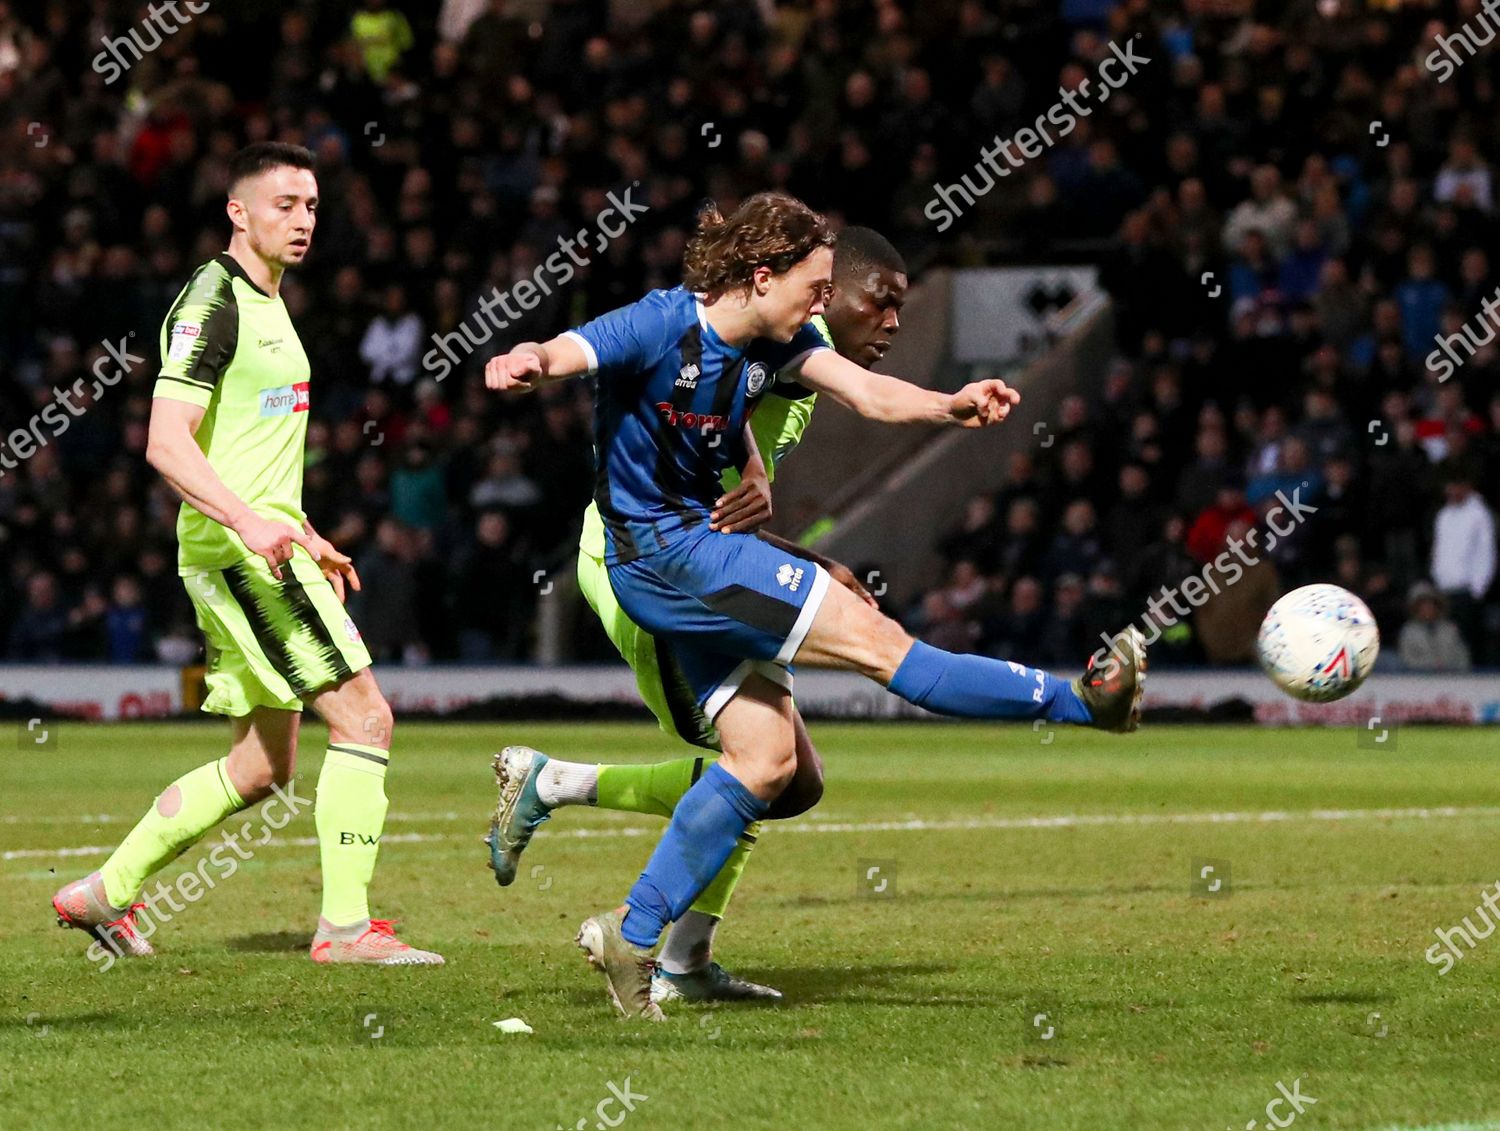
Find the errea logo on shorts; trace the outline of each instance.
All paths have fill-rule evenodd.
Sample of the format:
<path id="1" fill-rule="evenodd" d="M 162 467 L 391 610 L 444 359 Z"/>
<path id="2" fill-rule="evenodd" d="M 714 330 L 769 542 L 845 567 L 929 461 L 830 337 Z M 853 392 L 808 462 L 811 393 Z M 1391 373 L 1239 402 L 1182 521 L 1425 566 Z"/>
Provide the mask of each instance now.
<path id="1" fill-rule="evenodd" d="M 792 592 L 797 592 L 799 588 L 805 572 L 803 568 L 795 568 L 789 563 L 783 563 L 777 571 L 776 578 L 779 585 L 788 588 Z"/>
<path id="2" fill-rule="evenodd" d="M 264 417 L 278 416 L 310 411 L 310 382 L 301 382 L 296 384 L 269 389 L 261 390 L 259 397 L 259 416 Z"/>

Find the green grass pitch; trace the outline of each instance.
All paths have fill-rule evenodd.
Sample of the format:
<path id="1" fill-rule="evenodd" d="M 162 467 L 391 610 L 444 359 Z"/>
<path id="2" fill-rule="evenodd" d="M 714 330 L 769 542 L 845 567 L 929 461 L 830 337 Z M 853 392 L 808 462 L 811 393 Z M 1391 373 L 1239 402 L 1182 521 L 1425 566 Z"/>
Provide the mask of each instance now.
<path id="1" fill-rule="evenodd" d="M 1317 1101 L 1294 1119 L 1300 1129 L 1500 1125 L 1500 935 L 1480 942 L 1444 976 L 1423 958 L 1437 928 L 1459 925 L 1500 877 L 1500 745 L 1493 730 L 1403 729 L 1392 746 L 1361 748 L 1354 731 L 1155 727 L 1128 738 L 1015 726 L 814 725 L 829 787 L 817 812 L 765 833 L 718 942 L 725 965 L 785 990 L 782 1007 L 680 1007 L 658 1028 L 619 1023 L 571 939 L 583 916 L 621 902 L 662 827 L 649 817 L 565 810 L 540 832 L 512 889 L 496 888 L 480 840 L 493 799 L 488 753 L 509 741 L 584 760 L 652 760 L 682 753 L 648 725 L 408 725 L 401 729 L 388 782 L 392 811 L 375 886 L 376 913 L 401 919 L 404 936 L 447 954 L 445 969 L 318 969 L 305 958 L 319 884 L 311 811 L 302 813 L 234 873 L 156 932 L 157 958 L 99 971 L 85 959 L 82 936 L 55 928 L 47 899 L 58 883 L 96 867 L 160 787 L 219 752 L 227 732 L 213 725 L 64 726 L 44 751 L 0 742 L 0 1128 L 139 1122 L 154 1128 L 229 1127 L 750 1128 L 1268 1128 L 1280 1086 Z M 297 783 L 311 798 L 325 735 L 309 725 Z M 218 833 L 161 875 L 195 868 Z M 520 1016 L 535 1034 L 505 1035 L 491 1022 Z"/>

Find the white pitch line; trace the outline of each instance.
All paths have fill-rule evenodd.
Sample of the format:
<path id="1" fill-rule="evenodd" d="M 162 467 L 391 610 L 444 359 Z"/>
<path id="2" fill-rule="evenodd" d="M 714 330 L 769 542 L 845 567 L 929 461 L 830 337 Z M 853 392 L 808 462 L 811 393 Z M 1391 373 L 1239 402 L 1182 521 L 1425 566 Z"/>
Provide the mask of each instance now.
<path id="1" fill-rule="evenodd" d="M 1415 819 L 1422 820 L 1500 817 L 1500 807 L 1426 807 L 1412 808 L 1285 811 L 1180 813 L 1176 814 L 1091 814 L 955 820 L 910 819 L 895 821 L 853 822 L 821 822 L 814 820 L 776 824 L 778 834 L 1051 829 L 1087 827 L 1225 824 L 1262 824 L 1303 821 L 1324 822 Z M 663 824 L 562 830 L 548 833 L 548 839 L 605 839 L 643 837 L 660 833 Z M 0 860 L 85 856 L 111 853 L 114 846 L 92 846 L 11 850 L 0 853 Z M 393 834 L 382 837 L 382 843 L 424 843 L 468 840 L 476 834 Z M 304 847 L 317 845 L 316 837 L 272 838 L 265 847 Z"/>

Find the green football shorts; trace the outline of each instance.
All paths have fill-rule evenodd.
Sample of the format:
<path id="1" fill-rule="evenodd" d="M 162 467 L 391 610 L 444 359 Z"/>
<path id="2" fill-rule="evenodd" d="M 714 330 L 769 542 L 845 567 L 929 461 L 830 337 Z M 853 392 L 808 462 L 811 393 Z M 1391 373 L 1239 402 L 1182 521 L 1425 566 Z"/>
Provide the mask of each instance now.
<path id="1" fill-rule="evenodd" d="M 206 640 L 208 693 L 203 711 L 240 718 L 261 706 L 293 711 L 302 711 L 304 700 L 371 665 L 371 659 L 358 630 L 314 560 L 298 546 L 291 561 L 282 566 L 283 580 L 277 582 L 263 558 L 248 558 L 222 570 L 196 570 L 182 576 Z"/>
<path id="2" fill-rule="evenodd" d="M 721 749 L 717 730 L 698 704 L 691 688 L 666 644 L 649 634 L 631 620 L 621 608 L 610 585 L 607 567 L 602 560 L 582 551 L 578 557 L 578 581 L 583 594 L 598 617 L 611 641 L 634 672 L 641 698 L 656 717 L 662 729 L 692 745 L 715 751 Z"/>

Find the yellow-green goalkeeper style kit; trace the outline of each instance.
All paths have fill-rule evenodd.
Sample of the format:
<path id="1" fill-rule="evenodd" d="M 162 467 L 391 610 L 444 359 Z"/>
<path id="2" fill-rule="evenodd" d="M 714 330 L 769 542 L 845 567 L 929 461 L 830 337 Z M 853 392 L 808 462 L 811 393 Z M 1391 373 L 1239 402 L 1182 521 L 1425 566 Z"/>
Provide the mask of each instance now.
<path id="1" fill-rule="evenodd" d="M 160 332 L 162 367 L 153 396 L 187 402 L 206 410 L 194 437 L 223 483 L 259 516 L 301 527 L 305 517 L 301 504 L 304 453 L 310 395 L 310 365 L 282 300 L 261 292 L 232 257 L 222 254 L 199 268 L 175 302 Z M 241 718 L 260 706 L 299 711 L 305 698 L 370 665 L 359 631 L 316 565 L 300 546 L 278 582 L 263 559 L 249 551 L 235 533 L 184 503 L 178 516 L 179 568 L 207 643 L 207 711 Z"/>

